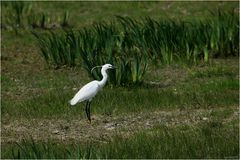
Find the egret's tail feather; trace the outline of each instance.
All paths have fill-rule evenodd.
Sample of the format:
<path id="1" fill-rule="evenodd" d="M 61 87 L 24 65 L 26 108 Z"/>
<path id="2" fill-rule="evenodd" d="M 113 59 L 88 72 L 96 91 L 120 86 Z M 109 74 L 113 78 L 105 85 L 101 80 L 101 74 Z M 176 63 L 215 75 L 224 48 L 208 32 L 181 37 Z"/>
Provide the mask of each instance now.
<path id="1" fill-rule="evenodd" d="M 74 99 L 72 99 L 69 101 L 70 105 L 74 106 L 72 105 L 74 105 L 78 102 L 74 101 Z"/>

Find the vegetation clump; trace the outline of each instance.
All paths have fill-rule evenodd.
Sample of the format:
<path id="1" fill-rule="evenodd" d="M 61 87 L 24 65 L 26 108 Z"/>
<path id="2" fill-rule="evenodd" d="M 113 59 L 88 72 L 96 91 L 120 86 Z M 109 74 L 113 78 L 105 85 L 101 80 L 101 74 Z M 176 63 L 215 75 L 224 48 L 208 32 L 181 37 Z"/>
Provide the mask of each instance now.
<path id="1" fill-rule="evenodd" d="M 43 56 L 48 64 L 52 64 L 58 66 L 66 65 L 71 67 L 76 65 L 76 62 L 80 62 L 88 72 L 94 79 L 98 79 L 102 76 L 99 71 L 92 74 L 90 69 L 95 66 L 110 63 L 118 67 L 118 70 L 114 71 L 110 76 L 110 82 L 115 85 L 142 84 L 148 64 L 152 62 L 157 62 L 163 64 L 185 63 L 191 65 L 195 65 L 201 62 L 208 63 L 211 58 L 221 57 L 238 56 L 239 44 L 238 36 L 239 34 L 238 18 L 234 11 L 226 12 L 219 10 L 217 14 L 212 13 L 212 17 L 200 22 L 195 21 L 191 22 L 180 21 L 176 22 L 171 20 L 157 20 L 147 17 L 142 20 L 135 20 L 129 17 L 117 16 L 115 20 L 111 21 L 110 23 L 104 22 L 97 23 L 87 28 L 86 27 L 79 30 L 66 30 L 60 33 L 51 31 L 48 33 L 42 34 L 34 33 L 41 50 Z"/>

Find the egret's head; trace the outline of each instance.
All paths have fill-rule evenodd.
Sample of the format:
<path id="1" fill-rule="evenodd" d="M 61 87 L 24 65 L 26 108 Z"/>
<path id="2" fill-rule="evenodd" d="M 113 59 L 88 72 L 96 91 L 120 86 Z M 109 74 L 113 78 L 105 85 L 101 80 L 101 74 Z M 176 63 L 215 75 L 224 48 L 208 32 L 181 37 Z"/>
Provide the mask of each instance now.
<path id="1" fill-rule="evenodd" d="M 105 70 L 110 69 L 116 69 L 116 67 L 110 64 L 106 64 L 101 66 L 96 66 L 92 68 L 91 72 L 96 68 L 101 67 L 103 67 L 101 68 Z"/>
<path id="2" fill-rule="evenodd" d="M 115 69 L 117 67 L 112 66 L 114 65 L 108 64 L 106 64 L 102 66 L 102 68 L 107 69 Z"/>

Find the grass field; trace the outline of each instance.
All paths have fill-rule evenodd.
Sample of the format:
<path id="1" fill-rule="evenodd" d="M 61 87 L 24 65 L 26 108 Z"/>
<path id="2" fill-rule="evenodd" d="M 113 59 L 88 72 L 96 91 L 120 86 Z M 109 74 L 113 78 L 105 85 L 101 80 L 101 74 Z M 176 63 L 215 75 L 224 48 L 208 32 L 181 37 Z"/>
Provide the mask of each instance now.
<path id="1" fill-rule="evenodd" d="M 201 62 L 195 65 L 190 65 L 182 63 L 178 64 L 164 65 L 157 62 L 150 63 L 146 71 L 142 85 L 136 86 L 115 86 L 108 83 L 104 88 L 94 99 L 91 106 L 92 124 L 88 123 L 84 110 L 85 104 L 81 103 L 71 108 L 68 102 L 83 85 L 92 80 L 82 66 L 55 68 L 47 65 L 40 53 L 36 40 L 30 31 L 45 32 L 43 28 L 29 29 L 26 25 L 27 21 L 27 9 L 25 10 L 21 21 L 25 27 L 13 28 L 8 18 L 8 2 L 1 2 L 2 20 L 1 27 L 1 158 L 5 159 L 20 158 L 43 158 L 47 159 L 62 158 L 126 158 L 130 159 L 139 158 L 221 158 L 239 159 L 239 56 L 211 58 L 208 63 Z M 144 15 L 156 19 L 171 19 L 176 20 L 183 19 L 189 21 L 198 21 L 210 16 L 209 10 L 216 13 L 218 9 L 223 10 L 234 9 L 235 12 L 239 13 L 238 2 L 29 2 L 29 6 L 38 14 L 45 13 L 50 20 L 46 21 L 46 25 L 58 24 L 64 12 L 69 11 L 69 22 L 73 29 L 77 29 L 91 25 L 92 23 L 111 20 L 116 15 L 129 16 L 140 20 Z M 62 28 L 48 29 L 57 32 Z"/>

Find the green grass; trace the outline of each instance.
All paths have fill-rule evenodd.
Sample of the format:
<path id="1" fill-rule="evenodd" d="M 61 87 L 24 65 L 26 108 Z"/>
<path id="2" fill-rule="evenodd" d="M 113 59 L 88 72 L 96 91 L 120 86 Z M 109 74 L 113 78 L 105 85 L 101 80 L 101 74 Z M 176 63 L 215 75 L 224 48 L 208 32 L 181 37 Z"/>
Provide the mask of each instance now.
<path id="1" fill-rule="evenodd" d="M 191 71 L 190 69 L 189 73 L 191 76 L 191 78 L 204 78 L 219 77 L 226 76 L 230 77 L 234 77 L 237 68 L 232 68 L 224 66 L 218 66 L 212 67 L 214 66 L 210 66 L 205 70 L 199 70 Z"/>
<path id="2" fill-rule="evenodd" d="M 39 14 L 43 12 L 48 15 L 56 22 L 58 17 L 62 17 L 65 11 L 69 11 L 70 21 L 74 26 L 81 26 L 88 25 L 94 22 L 112 18 L 116 15 L 122 15 L 131 16 L 139 19 L 146 15 L 155 18 L 169 18 L 179 19 L 179 18 L 188 20 L 199 19 L 204 19 L 211 14 L 207 10 L 211 10 L 216 13 L 217 8 L 223 9 L 227 9 L 236 8 L 238 5 L 237 1 L 235 2 L 46 2 L 30 2 L 31 7 L 33 11 Z M 2 7 L 2 14 L 5 21 L 5 16 L 10 13 L 3 7 Z M 4 3 L 10 3 L 8 2 L 1 2 L 5 7 Z"/>
<path id="3" fill-rule="evenodd" d="M 60 143 L 49 140 L 46 142 L 41 142 L 25 140 L 16 144 L 7 144 L 2 151 L 2 158 L 25 158 L 23 159 L 34 158 L 76 158 L 108 158 L 112 159 L 125 158 L 129 159 L 136 158 L 140 159 L 164 158 L 182 158 L 180 159 L 191 158 L 239 158 L 238 151 L 239 146 L 238 141 L 238 129 L 237 124 L 230 124 L 222 126 L 220 122 L 204 122 L 196 126 L 180 126 L 176 127 L 158 126 L 151 130 L 143 130 L 129 137 L 125 137 L 122 135 L 117 134 L 110 140 L 107 143 L 103 144 L 96 142 L 92 142 L 80 143 L 76 142 Z"/>
<path id="4" fill-rule="evenodd" d="M 94 99 L 92 103 L 92 110 L 94 114 L 115 114 L 127 112 L 136 112 L 156 110 L 190 109 L 195 108 L 224 107 L 236 105 L 238 104 L 238 95 L 239 84 L 238 79 L 226 76 L 221 79 L 219 77 L 211 79 L 209 78 L 199 83 L 199 79 L 193 80 L 190 75 L 190 78 L 186 78 L 186 81 L 181 83 L 170 86 L 166 88 L 156 87 L 135 87 L 126 89 L 122 87 L 105 87 Z M 47 80 L 37 80 L 34 87 L 39 89 L 34 94 L 30 95 L 25 99 L 16 104 L 14 101 L 5 99 L 5 96 L 2 97 L 2 117 L 6 114 L 15 117 L 58 117 L 74 115 L 77 116 L 82 112 L 85 104 L 81 103 L 75 107 L 70 107 L 68 102 L 75 93 L 71 88 L 76 87 L 82 87 L 78 84 L 74 84 L 74 81 L 69 81 L 66 76 L 61 77 L 60 74 L 56 79 L 51 81 Z M 2 78 L 2 84 L 4 84 L 3 91 L 8 92 L 17 92 L 18 88 L 12 83 L 13 86 L 9 86 L 9 79 L 5 78 Z"/>

